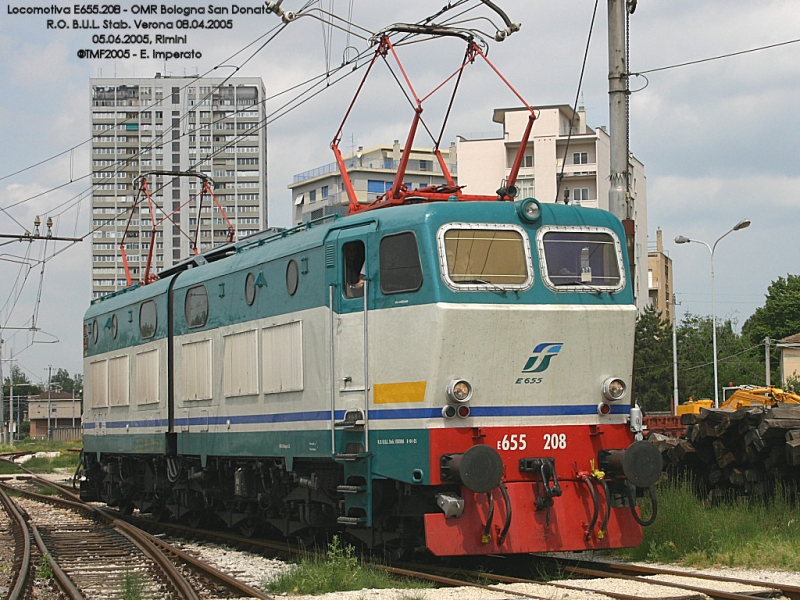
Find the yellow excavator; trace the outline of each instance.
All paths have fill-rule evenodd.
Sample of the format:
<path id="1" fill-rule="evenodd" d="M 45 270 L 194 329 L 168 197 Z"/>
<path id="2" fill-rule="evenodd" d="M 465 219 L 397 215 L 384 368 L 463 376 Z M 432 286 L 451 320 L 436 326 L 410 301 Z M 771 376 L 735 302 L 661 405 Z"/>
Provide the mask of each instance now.
<path id="1" fill-rule="evenodd" d="M 753 406 L 774 406 L 780 403 L 800 405 L 800 395 L 792 392 L 786 392 L 782 389 L 774 386 L 755 387 L 746 385 L 722 389 L 726 400 L 720 404 L 719 409 L 736 410 Z M 699 414 L 702 408 L 710 409 L 714 407 L 714 401 L 710 399 L 695 400 L 691 399 L 687 402 L 678 406 L 675 413 L 680 417 L 685 414 Z M 731 392 L 730 396 L 725 392 Z"/>

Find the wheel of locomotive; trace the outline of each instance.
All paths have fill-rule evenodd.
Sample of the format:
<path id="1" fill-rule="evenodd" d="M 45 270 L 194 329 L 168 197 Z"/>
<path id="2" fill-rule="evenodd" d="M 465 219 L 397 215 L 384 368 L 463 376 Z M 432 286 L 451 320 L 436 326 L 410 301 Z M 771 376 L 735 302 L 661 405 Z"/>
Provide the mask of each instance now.
<path id="1" fill-rule="evenodd" d="M 240 534 L 245 537 L 249 538 L 254 536 L 258 530 L 258 521 L 253 517 L 248 517 L 239 527 Z"/>
<path id="2" fill-rule="evenodd" d="M 205 514 L 200 511 L 194 511 L 186 516 L 186 522 L 188 526 L 194 529 L 202 528 L 201 527 L 205 521 Z"/>

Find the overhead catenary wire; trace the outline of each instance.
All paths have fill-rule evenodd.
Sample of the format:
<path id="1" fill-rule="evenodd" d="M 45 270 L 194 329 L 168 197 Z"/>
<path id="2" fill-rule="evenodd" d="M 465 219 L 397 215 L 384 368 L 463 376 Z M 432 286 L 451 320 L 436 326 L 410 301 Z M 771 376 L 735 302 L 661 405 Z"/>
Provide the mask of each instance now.
<path id="1" fill-rule="evenodd" d="M 281 32 L 288 24 L 282 23 L 271 29 L 223 60 L 219 64 L 205 72 L 201 77 L 205 77 L 215 70 L 223 67 L 231 60 L 252 46 L 265 37 L 274 34 L 256 49 L 250 56 L 218 85 L 222 85 L 231 78 L 245 65 Z M 4 207 L 0 207 L 4 211 L 8 208 L 12 208 L 40 197 L 67 186 L 74 182 L 93 176 L 94 170 L 93 171 L 77 178 L 70 177 L 70 181 L 51 188 L 33 196 L 21 200 Z M 104 172 L 124 166 L 125 162 L 139 157 L 144 153 L 148 152 L 160 142 L 157 138 L 150 145 L 143 147 L 142 151 L 130 156 L 126 156 L 125 160 L 117 160 L 113 164 L 103 168 L 98 169 L 98 172 Z M 453 8 L 457 7 L 469 1 L 467 0 L 461 0 L 447 5 L 432 17 L 428 17 L 418 22 L 423 23 L 429 22 L 434 18 Z M 66 153 L 73 149 L 91 141 L 96 137 L 100 136 L 105 132 L 99 132 L 80 144 L 42 161 L 37 164 L 42 164 Z M 305 15 L 320 18 L 315 15 L 303 12 L 313 4 L 316 0 L 308 0 L 298 13 L 298 17 Z M 349 26 L 354 26 L 368 34 L 373 34 L 367 29 L 359 26 L 336 15 L 330 16 L 347 22 Z M 339 68 L 332 70 L 328 69 L 318 77 L 328 79 L 331 73 L 336 71 Z M 480 5 L 480 3 L 457 14 L 452 18 L 456 18 Z M 171 125 L 162 132 L 161 139 L 173 129 L 175 125 Z M 181 134 L 179 138 L 195 133 L 198 129 L 193 129 Z M 158 102 L 155 101 L 150 105 L 141 109 L 146 110 L 157 106 Z M 369 54 L 369 49 L 356 56 L 355 62 L 365 53 Z M 178 126 L 188 117 L 188 111 L 180 120 Z M 182 90 L 193 84 L 193 80 L 183 86 Z M 405 40 L 413 36 L 413 34 L 408 34 L 402 39 Z M 342 64 L 342 67 L 349 64 L 354 61 L 348 61 Z M 130 119 L 126 119 L 116 124 L 124 124 Z M 17 221 L 17 224 L 25 230 L 24 226 Z M 98 184 L 93 184 L 89 189 L 93 189 Z M 320 9 L 312 9 L 321 12 L 327 12 Z M 363 39 L 368 39 L 366 36 L 358 35 Z M 213 91 L 205 96 L 210 97 Z M 265 98 L 265 101 L 272 98 Z M 354 36 L 356 34 L 350 31 Z M 444 21 L 446 24 L 449 20 Z M 302 104 L 301 101 L 298 106 Z"/>
<path id="2" fill-rule="evenodd" d="M 800 38 L 777 43 L 757 47 L 749 49 L 705 58 L 696 60 L 679 63 L 656 68 L 629 73 L 629 75 L 636 76 L 688 66 L 714 61 L 722 59 L 746 54 L 788 45 L 800 42 Z"/>
<path id="3" fill-rule="evenodd" d="M 584 54 L 575 99 L 573 106 L 573 113 L 569 128 L 560 172 L 557 179 L 555 203 L 559 202 L 559 194 L 560 184 L 563 179 L 570 143 L 574 127 L 573 127 L 575 116 L 582 87 L 582 83 L 586 67 L 593 29 L 596 17 L 599 0 L 595 0 L 592 16 L 585 46 Z M 568 203 L 568 199 L 565 199 L 565 203 Z"/>
<path id="4" fill-rule="evenodd" d="M 253 133 L 282 117 L 318 95 L 334 84 L 342 80 L 360 68 L 357 62 L 361 59 L 362 55 L 371 53 L 371 49 L 367 49 L 357 55 L 354 60 L 344 62 L 341 66 L 332 70 L 328 61 L 325 73 L 292 87 L 291 89 L 301 89 L 298 93 L 277 109 L 266 115 L 255 130 L 249 130 Z M 31 327 L 35 329 L 41 300 L 46 263 L 72 247 L 77 242 L 73 242 L 59 249 L 55 244 L 49 256 L 47 244 L 43 245 L 40 258 L 31 264 L 26 261 L 28 272 L 38 263 L 41 267 L 35 306 L 31 320 Z M 60 216 L 76 206 L 79 212 L 82 203 L 97 184 L 93 184 L 87 188 L 57 206 L 56 210 L 63 209 L 55 215 Z M 108 171 L 124 166 L 126 162 L 149 151 L 163 141 L 165 135 L 175 128 L 174 122 L 161 134 L 161 138 L 148 145 L 135 155 L 126 156 L 124 160 L 118 160 L 98 171 Z M 10 208 L 40 197 L 84 179 L 93 175 L 95 170 L 85 175 L 75 178 L 70 168 L 70 181 L 51 188 L 28 198 L 21 200 L 1 209 L 8 214 L 5 208 Z M 287 24 L 281 24 L 260 37 L 256 41 L 268 36 L 267 40 L 263 43 L 230 75 L 222 80 L 227 81 L 283 30 Z M 244 139 L 245 135 L 239 135 L 230 142 L 219 148 L 212 154 L 196 162 L 195 167 L 209 161 L 221 151 Z M 22 172 L 65 154 L 103 134 L 101 131 L 84 142 L 36 164 L 25 168 Z M 357 64 L 352 69 L 336 78 L 331 83 L 331 75 L 335 75 L 341 69 L 349 66 L 353 61 Z M 442 14 L 453 7 L 465 4 L 467 0 L 461 0 L 445 7 L 437 14 Z M 199 126 L 194 129 L 188 129 L 184 132 L 179 134 L 178 139 L 191 134 L 199 130 Z M 103 220 L 106 224 L 127 213 L 126 208 L 112 218 Z M 98 225 L 82 236 L 83 240 L 105 225 Z M 286 93 L 291 90 L 284 90 L 268 98 L 265 98 L 263 102 Z M 411 39 L 417 35 L 409 33 L 402 37 L 401 42 Z M 231 56 L 236 56 L 255 43 L 255 40 Z M 169 185 L 170 181 L 165 181 L 157 190 L 161 190 Z M 207 72 L 207 73 L 227 65 L 220 64 Z M 115 120 L 115 124 L 125 123 L 129 118 L 119 122 Z M 458 16 L 478 6 L 464 10 Z M 181 120 L 188 119 L 188 111 Z M 149 108 L 154 108 L 158 102 L 154 102 Z M 305 6 L 311 5 L 314 0 L 310 0 Z M 334 26 L 333 19 L 329 18 L 329 22 Z M 22 225 L 9 214 L 18 225 Z M 318 89 L 323 82 L 325 87 Z M 304 89 L 308 83 L 313 84 Z M 76 233 L 78 226 L 76 217 Z M 188 82 L 185 87 L 194 82 Z M 222 62 L 229 62 L 229 58 Z M 8 177 L 15 175 L 10 173 Z M 156 201 L 156 206 L 160 207 Z M 273 35 L 269 36 L 272 31 Z"/>
<path id="5" fill-rule="evenodd" d="M 332 73 L 335 73 L 349 65 L 349 62 L 336 68 L 308 80 L 306 83 L 318 79 L 317 83 L 302 92 L 265 117 L 259 124 L 259 126 L 248 132 L 251 133 L 257 132 L 265 126 L 277 120 L 316 96 L 327 88 L 348 76 L 361 67 L 358 65 L 348 72 L 323 88 L 313 93 L 309 93 L 321 83 L 323 79 L 327 80 Z M 245 134 L 239 134 L 234 139 L 221 146 L 217 150 L 194 164 L 194 167 L 203 164 L 244 138 Z M 267 40 L 253 53 L 246 60 L 244 64 L 253 58 L 253 56 L 267 45 L 271 41 L 276 37 L 285 26 L 285 24 L 269 30 L 275 34 Z M 92 229 L 82 237 L 84 239 L 117 218 L 127 213 L 127 209 L 123 209 L 120 213 L 109 219 L 104 219 L 105 223 Z M 158 142 L 156 141 L 135 155 L 124 160 L 129 160 L 138 156 L 154 147 Z M 361 52 L 352 62 L 357 62 L 364 55 L 370 54 L 372 50 L 368 48 Z M 15 203 L 11 206 L 15 206 L 32 199 L 48 193 L 49 192 L 43 192 L 33 197 Z M 180 133 L 179 138 L 195 133 L 199 128 Z M 264 99 L 263 103 L 287 92 L 286 89 L 284 91 Z M 113 165 L 99 171 L 106 171 L 110 168 L 115 168 L 121 164 L 121 160 Z M 171 181 L 168 181 L 155 190 L 156 192 L 168 186 Z M 405 34 L 404 40 L 414 36 L 414 34 Z M 93 189 L 96 184 L 94 184 L 87 189 L 82 194 Z M 61 253 L 63 249 L 52 255 L 48 260 Z M 164 131 L 164 134 L 168 133 L 174 126 L 171 126 Z M 463 1 L 453 4 L 456 6 L 463 4 Z M 93 174 L 91 173 L 78 179 L 83 179 Z M 241 50 L 231 56 L 237 56 L 243 50 Z M 301 87 L 304 83 L 292 87 Z M 308 96 L 300 100 L 304 94 Z M 183 118 L 189 118 L 187 113 Z M 160 205 L 156 204 L 157 207 L 163 209 Z M 246 48 L 253 45 L 251 42 Z M 69 183 L 57 187 L 63 187 Z M 76 242 L 72 242 L 67 248 Z M 312 4 L 309 1 L 307 5 Z M 257 39 L 263 39 L 263 36 Z M 223 81 L 227 81 L 228 77 Z"/>

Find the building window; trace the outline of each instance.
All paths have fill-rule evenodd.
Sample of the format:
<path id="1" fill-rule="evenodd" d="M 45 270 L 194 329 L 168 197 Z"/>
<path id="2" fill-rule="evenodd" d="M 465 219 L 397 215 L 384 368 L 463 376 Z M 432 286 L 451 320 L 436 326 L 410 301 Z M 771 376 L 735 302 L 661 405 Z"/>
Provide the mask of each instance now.
<path id="1" fill-rule="evenodd" d="M 385 294 L 391 294 L 416 291 L 422 286 L 422 272 L 416 238 L 412 232 L 405 232 L 400 234 L 385 236 L 380 242 L 380 279 L 381 291 Z"/>
<path id="2" fill-rule="evenodd" d="M 527 168 L 532 168 L 533 166 L 533 155 L 524 155 L 522 165 L 522 167 Z"/>
<path id="3" fill-rule="evenodd" d="M 573 164 L 588 164 L 588 152 L 574 152 L 573 155 Z"/>
<path id="4" fill-rule="evenodd" d="M 432 161 L 426 160 L 420 160 L 419 163 L 419 170 L 422 171 L 431 171 L 432 169 Z"/>
<path id="5" fill-rule="evenodd" d="M 522 199 L 535 197 L 535 180 L 532 178 L 522 178 L 517 181 L 517 186 L 519 190 L 517 197 Z"/>
<path id="6" fill-rule="evenodd" d="M 322 186 L 321 191 L 321 198 L 323 199 L 327 199 L 328 197 L 328 186 Z"/>
<path id="7" fill-rule="evenodd" d="M 373 180 L 368 180 L 367 185 L 368 189 L 368 193 L 373 193 L 382 194 L 390 189 L 392 185 L 392 182 L 379 181 Z"/>
<path id="8" fill-rule="evenodd" d="M 588 188 L 574 188 L 573 191 L 573 204 L 580 205 L 582 201 L 585 201 L 589 200 L 589 192 Z"/>
<path id="9" fill-rule="evenodd" d="M 316 200 L 316 190 L 313 190 L 309 191 L 309 202 L 315 202 Z"/>
<path id="10" fill-rule="evenodd" d="M 207 291 L 204 285 L 198 285 L 187 290 L 185 301 L 185 320 L 188 328 L 196 328 L 204 326 L 207 320 L 208 314 L 208 298 Z"/>

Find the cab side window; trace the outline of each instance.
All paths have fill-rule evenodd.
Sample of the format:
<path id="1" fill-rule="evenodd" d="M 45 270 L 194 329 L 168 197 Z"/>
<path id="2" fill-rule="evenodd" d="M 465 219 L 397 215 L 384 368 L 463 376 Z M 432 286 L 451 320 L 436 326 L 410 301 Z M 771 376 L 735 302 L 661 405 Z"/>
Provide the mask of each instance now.
<path id="1" fill-rule="evenodd" d="M 404 232 L 399 234 L 385 236 L 380 242 L 380 277 L 381 291 L 385 294 L 395 294 L 405 292 L 412 292 L 420 289 L 422 282 L 422 272 L 417 243 L 414 233 L 410 232 Z"/>
<path id="2" fill-rule="evenodd" d="M 345 297 L 350 298 L 356 298 L 363 297 L 365 272 L 365 247 L 363 241 L 354 241 L 345 243 L 342 247 L 344 266 L 344 284 L 343 289 Z"/>

